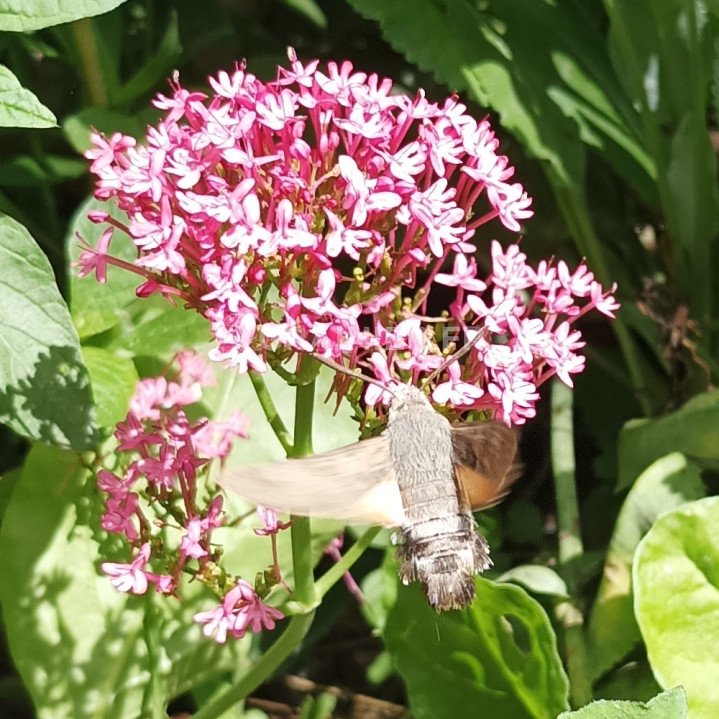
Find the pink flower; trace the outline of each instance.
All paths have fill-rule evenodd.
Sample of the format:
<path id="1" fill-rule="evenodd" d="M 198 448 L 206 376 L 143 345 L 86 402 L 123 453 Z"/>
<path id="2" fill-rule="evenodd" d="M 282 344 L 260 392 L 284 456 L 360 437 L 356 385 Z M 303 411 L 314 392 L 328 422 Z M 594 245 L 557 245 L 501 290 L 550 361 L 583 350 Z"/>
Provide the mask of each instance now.
<path id="1" fill-rule="evenodd" d="M 83 251 L 80 255 L 77 261 L 78 273 L 80 277 L 84 276 L 94 271 L 98 282 L 105 283 L 107 278 L 108 252 L 113 233 L 113 228 L 111 227 L 104 230 L 96 248 L 94 248 L 82 243 Z"/>
<path id="2" fill-rule="evenodd" d="M 290 526 L 291 522 L 281 522 L 278 518 L 276 512 L 270 508 L 262 506 L 258 506 L 256 510 L 259 517 L 262 523 L 262 528 L 252 530 L 257 536 L 265 536 L 276 535 L 281 531 L 286 529 Z"/>
<path id="3" fill-rule="evenodd" d="M 113 586 L 120 592 L 129 592 L 140 595 L 146 592 L 148 585 L 148 580 L 144 570 L 150 558 L 150 544 L 145 542 L 142 546 L 138 554 L 130 564 L 114 563 L 106 562 L 101 565 L 103 572 L 108 575 Z"/>
<path id="4" fill-rule="evenodd" d="M 380 385 L 366 388 L 367 404 L 389 404 L 396 383 L 418 383 L 442 363 L 444 330 L 449 323 L 467 336 L 479 330 L 483 338 L 458 372 L 437 379 L 432 396 L 461 411 L 473 406 L 521 423 L 530 415 L 537 389 L 553 372 L 567 382 L 583 365 L 556 328 L 595 309 L 611 317 L 617 308 L 612 289 L 605 293 L 583 262 L 571 271 L 565 263 L 543 262 L 533 269 L 518 244 L 491 243 L 491 270 L 479 278 L 473 238 L 481 225 L 498 221 L 515 233 L 532 214 L 531 202 L 487 120 L 476 121 L 455 97 L 432 104 L 421 91 L 413 98 L 394 92 L 390 80 L 356 71 L 350 63 L 301 62 L 290 49 L 288 67 L 278 69 L 275 82 L 262 82 L 241 66 L 210 79 L 208 93 L 188 91 L 173 79 L 170 96 L 160 96 L 155 103 L 164 113 L 143 144 L 95 135 L 89 156 L 96 179 L 96 197 L 115 202 L 128 217 L 126 226 L 108 217 L 114 228 L 125 230 L 139 251 L 133 269 L 142 275 L 141 297 L 157 292 L 201 313 L 208 321 L 214 344 L 208 357 L 242 373 L 282 364 L 286 369 L 300 366 L 302 355 L 313 353 L 374 374 Z M 155 420 L 163 403 L 194 402 L 197 382 L 181 380 L 164 388 L 145 388 L 134 401 L 138 420 Z M 85 255 L 86 269 L 120 261 L 110 256 L 104 235 L 96 256 Z M 158 461 L 142 433 L 130 426 L 124 436 Z M 226 442 L 213 453 L 209 428 L 201 440 L 205 456 L 225 456 Z M 428 307 L 449 309 L 438 325 Z M 337 382 L 336 391 L 347 392 L 348 382 Z M 454 298 L 447 303 L 447 288 L 454 288 Z M 451 273 L 444 265 L 454 252 Z"/>
<path id="5" fill-rule="evenodd" d="M 283 618 L 283 613 L 263 603 L 252 587 L 245 580 L 239 579 L 236 584 L 225 596 L 220 606 L 208 611 L 195 614 L 193 620 L 204 625 L 203 634 L 214 639 L 219 644 L 225 643 L 228 633 L 239 639 L 249 630 L 257 633 L 265 629 L 273 629 L 277 620 Z"/>
<path id="6" fill-rule="evenodd" d="M 198 518 L 192 518 L 187 522 L 183 536 L 180 545 L 180 555 L 197 559 L 203 557 L 207 556 L 208 552 L 202 545 L 204 539 L 202 521 Z"/>
<path id="7" fill-rule="evenodd" d="M 437 385 L 432 394 L 432 398 L 436 403 L 441 405 L 450 404 L 454 406 L 471 406 L 484 394 L 484 390 L 479 387 L 461 380 L 461 370 L 459 364 L 455 362 L 448 367 L 450 380 L 441 384 Z"/>
<path id="8" fill-rule="evenodd" d="M 138 495 L 134 493 L 128 493 L 123 495 L 120 494 L 112 496 L 107 500 L 105 512 L 101 515 L 101 525 L 106 531 L 119 534 L 123 534 L 131 541 L 135 541 L 139 536 L 134 523 L 134 516 L 137 509 L 138 501 Z"/>

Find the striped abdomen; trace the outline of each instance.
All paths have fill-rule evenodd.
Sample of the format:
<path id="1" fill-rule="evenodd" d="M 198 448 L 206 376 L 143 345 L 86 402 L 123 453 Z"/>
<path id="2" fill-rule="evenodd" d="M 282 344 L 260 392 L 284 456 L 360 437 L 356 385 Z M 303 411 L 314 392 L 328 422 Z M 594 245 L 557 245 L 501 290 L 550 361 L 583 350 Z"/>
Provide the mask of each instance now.
<path id="1" fill-rule="evenodd" d="M 474 599 L 474 575 L 490 566 L 487 543 L 477 534 L 471 510 L 460 505 L 454 468 L 451 429 L 449 422 L 431 408 L 422 394 L 421 398 L 409 395 L 391 414 L 387 432 L 392 460 L 407 520 L 401 529 L 402 544 L 399 549 L 401 581 L 406 584 L 415 580 L 421 583 L 431 606 L 436 610 L 461 609 Z"/>

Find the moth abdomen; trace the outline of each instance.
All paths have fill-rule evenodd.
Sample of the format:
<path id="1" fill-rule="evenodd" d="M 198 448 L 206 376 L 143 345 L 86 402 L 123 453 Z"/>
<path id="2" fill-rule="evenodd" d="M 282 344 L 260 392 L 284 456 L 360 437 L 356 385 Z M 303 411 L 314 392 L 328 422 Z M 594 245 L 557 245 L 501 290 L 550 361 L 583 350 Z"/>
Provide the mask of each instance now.
<path id="1" fill-rule="evenodd" d="M 429 536 L 421 531 L 427 531 L 429 522 L 425 522 L 421 527 L 407 526 L 402 531 L 403 542 L 398 549 L 398 556 L 402 563 L 399 572 L 401 581 L 405 584 L 419 580 L 431 606 L 437 611 L 452 609 L 463 609 L 474 599 L 474 575 L 488 568 L 491 564 L 487 542 L 476 532 L 471 515 L 459 514 L 452 517 L 444 517 L 445 531 Z"/>

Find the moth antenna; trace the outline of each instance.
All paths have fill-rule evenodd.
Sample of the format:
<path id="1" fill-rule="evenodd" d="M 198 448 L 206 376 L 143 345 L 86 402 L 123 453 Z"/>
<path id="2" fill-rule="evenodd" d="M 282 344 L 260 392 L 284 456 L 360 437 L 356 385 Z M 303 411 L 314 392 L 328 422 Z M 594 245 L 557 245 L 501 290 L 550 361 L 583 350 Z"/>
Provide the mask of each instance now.
<path id="1" fill-rule="evenodd" d="M 470 352 L 472 348 L 476 345 L 483 334 L 480 330 L 477 330 L 475 336 L 464 344 L 458 351 L 453 354 L 438 368 L 429 375 L 422 383 L 422 388 L 428 386 L 430 382 L 446 370 L 449 365 L 463 357 Z"/>
<path id="2" fill-rule="evenodd" d="M 358 380 L 376 385 L 385 391 L 388 391 L 393 394 L 391 390 L 387 388 L 384 384 L 377 380 L 354 370 L 352 370 L 339 363 L 338 363 L 331 359 L 326 358 L 313 353 L 313 357 L 318 361 L 336 371 Z"/>

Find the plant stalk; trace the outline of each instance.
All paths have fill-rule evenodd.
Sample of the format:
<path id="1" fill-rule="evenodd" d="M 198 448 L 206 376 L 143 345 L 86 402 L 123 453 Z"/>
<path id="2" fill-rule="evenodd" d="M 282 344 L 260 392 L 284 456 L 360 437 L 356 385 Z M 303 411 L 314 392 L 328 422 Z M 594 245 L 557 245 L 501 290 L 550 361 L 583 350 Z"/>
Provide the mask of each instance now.
<path id="1" fill-rule="evenodd" d="M 92 18 L 83 18 L 71 23 L 72 33 L 80 61 L 81 77 L 91 104 L 100 107 L 107 107 L 109 103 L 109 94 L 102 71 L 102 66 L 98 50 L 97 36 Z"/>
<path id="2" fill-rule="evenodd" d="M 563 629 L 566 665 L 570 683 L 570 700 L 573 707 L 580 707 L 592 701 L 592 686 L 589 677 L 587 648 L 584 627 L 584 619 L 578 596 L 578 577 L 574 561 L 583 554 L 584 549 L 581 534 L 576 484 L 573 426 L 573 391 L 559 380 L 555 378 L 552 383 L 551 402 L 552 411 L 551 430 L 551 450 L 557 513 L 558 533 L 559 563 L 565 577 L 571 599 L 561 602 L 556 606 L 555 613 Z"/>
<path id="3" fill-rule="evenodd" d="M 292 515 L 291 537 L 294 583 L 293 599 L 308 610 L 316 605 L 311 546 L 311 528 L 309 518 Z M 295 415 L 293 443 L 291 457 L 298 458 L 312 454 L 312 420 L 314 405 L 315 381 L 307 384 L 297 386 L 296 393 Z"/>
<path id="4" fill-rule="evenodd" d="M 221 696 L 200 709 L 193 715 L 193 719 L 216 719 L 224 714 L 230 708 L 243 700 L 253 691 L 265 681 L 277 670 L 299 645 L 309 629 L 312 623 L 314 612 L 294 616 L 280 637 L 257 661 L 254 665 L 234 686 Z"/>

